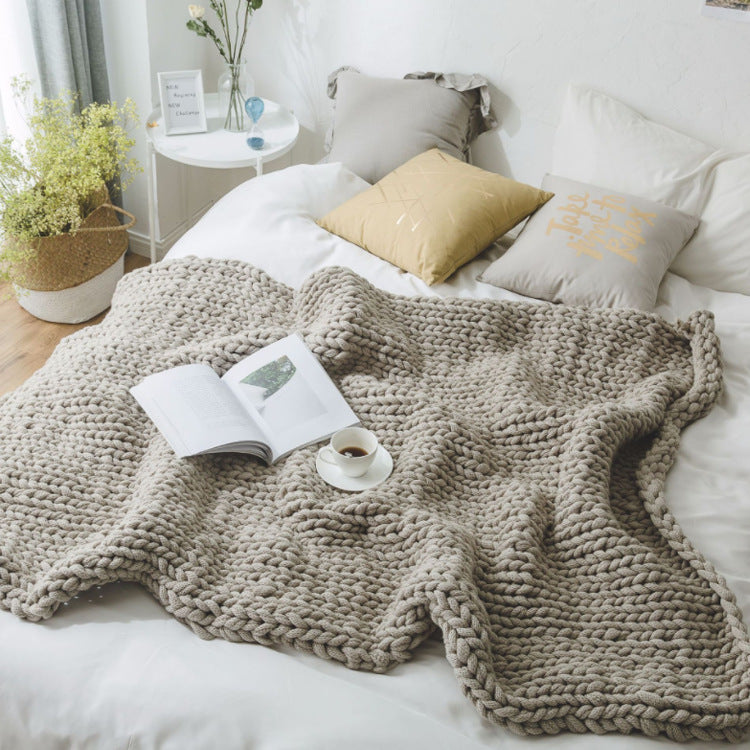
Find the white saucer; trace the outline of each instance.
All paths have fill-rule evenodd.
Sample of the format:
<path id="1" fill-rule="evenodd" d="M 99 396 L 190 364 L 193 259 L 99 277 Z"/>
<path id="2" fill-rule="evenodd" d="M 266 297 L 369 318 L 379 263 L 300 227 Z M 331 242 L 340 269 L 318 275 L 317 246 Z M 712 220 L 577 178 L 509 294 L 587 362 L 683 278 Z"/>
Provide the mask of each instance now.
<path id="1" fill-rule="evenodd" d="M 377 451 L 374 462 L 363 476 L 357 477 L 346 476 L 337 466 L 321 460 L 320 455 L 316 456 L 316 468 L 320 476 L 330 485 L 348 491 L 357 492 L 369 489 L 378 485 L 389 477 L 393 468 L 393 460 L 388 451 L 381 444 Z"/>

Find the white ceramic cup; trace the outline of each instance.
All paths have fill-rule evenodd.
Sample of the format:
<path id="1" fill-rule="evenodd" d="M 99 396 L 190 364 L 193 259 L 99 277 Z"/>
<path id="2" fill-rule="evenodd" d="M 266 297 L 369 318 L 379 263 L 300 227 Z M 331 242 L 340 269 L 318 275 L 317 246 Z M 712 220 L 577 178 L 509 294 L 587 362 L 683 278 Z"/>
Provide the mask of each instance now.
<path id="1" fill-rule="evenodd" d="M 360 477 L 366 473 L 374 461 L 378 448 L 378 441 L 375 435 L 367 429 L 356 427 L 350 427 L 338 431 L 332 436 L 329 444 L 319 450 L 319 458 L 324 462 L 336 465 L 347 477 Z M 354 448 L 365 452 L 365 455 L 356 456 L 346 455 L 345 448 Z"/>

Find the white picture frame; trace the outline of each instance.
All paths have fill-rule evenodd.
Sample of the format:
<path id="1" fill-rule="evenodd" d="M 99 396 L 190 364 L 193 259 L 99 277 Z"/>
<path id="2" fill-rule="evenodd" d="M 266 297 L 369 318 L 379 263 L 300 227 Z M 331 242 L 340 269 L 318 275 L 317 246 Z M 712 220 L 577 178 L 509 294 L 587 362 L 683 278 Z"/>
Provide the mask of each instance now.
<path id="1" fill-rule="evenodd" d="M 202 70 L 184 70 L 182 71 L 158 72 L 158 79 L 161 109 L 164 125 L 164 131 L 167 136 L 207 132 L 207 127 L 202 76 Z"/>

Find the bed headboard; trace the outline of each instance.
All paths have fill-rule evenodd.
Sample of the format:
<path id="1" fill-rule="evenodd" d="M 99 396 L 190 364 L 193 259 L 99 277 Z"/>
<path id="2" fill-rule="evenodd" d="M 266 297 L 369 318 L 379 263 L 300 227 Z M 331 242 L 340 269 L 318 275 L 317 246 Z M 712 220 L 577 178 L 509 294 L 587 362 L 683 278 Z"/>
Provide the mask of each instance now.
<path id="1" fill-rule="evenodd" d="M 304 129 L 296 155 L 297 160 L 314 161 L 322 155 L 324 134 L 330 119 L 330 104 L 325 95 L 326 74 L 345 63 L 372 75 L 397 76 L 416 70 L 481 73 L 491 81 L 494 107 L 501 122 L 499 130 L 481 137 L 474 147 L 474 162 L 525 181 L 538 182 L 550 164 L 553 134 L 567 82 L 587 83 L 626 102 L 649 117 L 718 146 L 747 151 L 750 140 L 750 25 L 701 16 L 703 0 L 629 0 L 625 3 L 603 0 L 384 0 L 272 0 L 254 18 L 248 48 L 249 66 L 260 92 L 293 108 Z"/>

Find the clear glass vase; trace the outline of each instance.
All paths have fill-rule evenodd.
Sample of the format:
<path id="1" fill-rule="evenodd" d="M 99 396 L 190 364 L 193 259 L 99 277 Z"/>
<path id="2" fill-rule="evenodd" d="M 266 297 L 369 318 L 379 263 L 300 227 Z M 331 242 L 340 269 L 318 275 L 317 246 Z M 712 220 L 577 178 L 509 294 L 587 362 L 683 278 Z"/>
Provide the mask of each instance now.
<path id="1" fill-rule="evenodd" d="M 217 87 L 220 113 L 224 116 L 224 129 L 233 132 L 245 132 L 247 125 L 245 110 L 245 101 L 254 94 L 254 82 L 247 72 L 246 61 L 234 64 L 226 64 L 225 69 L 219 78 Z"/>

